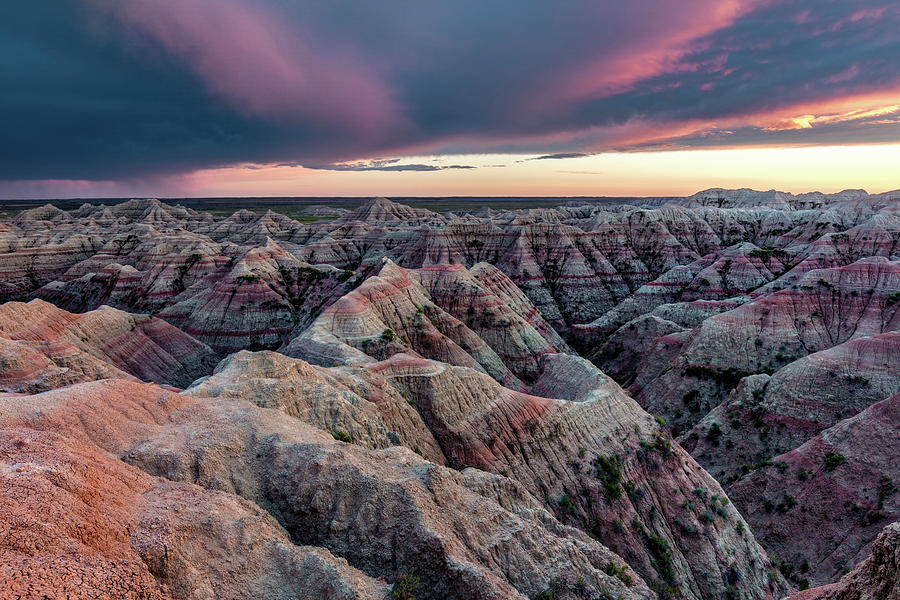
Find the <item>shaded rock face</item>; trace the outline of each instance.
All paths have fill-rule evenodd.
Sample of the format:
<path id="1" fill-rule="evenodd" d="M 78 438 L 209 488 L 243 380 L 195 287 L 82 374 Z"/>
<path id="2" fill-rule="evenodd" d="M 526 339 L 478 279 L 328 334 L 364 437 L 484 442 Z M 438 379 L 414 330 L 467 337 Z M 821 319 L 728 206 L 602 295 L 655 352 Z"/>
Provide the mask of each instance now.
<path id="1" fill-rule="evenodd" d="M 885 527 L 873 544 L 872 549 L 867 558 L 837 583 L 814 588 L 792 595 L 792 600 L 857 600 L 894 599 L 900 597 L 900 523 L 894 523 Z"/>
<path id="2" fill-rule="evenodd" d="M 376 198 L 353 211 L 313 210 L 332 219 L 303 223 L 273 212 L 238 211 L 226 219 L 149 199 L 63 211 L 47 205 L 0 223 L 0 360 L 0 425 L 4 479 L 6 507 L 0 551 L 19 592 L 61 594 L 78 578 L 98 578 L 118 598 L 288 597 L 385 598 L 395 590 L 422 598 L 776 598 L 806 585 L 832 584 L 813 593 L 890 595 L 890 536 L 875 539 L 886 523 L 897 519 L 898 335 L 900 331 L 900 219 L 896 193 L 789 194 L 746 190 L 707 190 L 690 197 L 648 201 L 636 206 L 575 202 L 555 208 L 439 214 Z M 59 508 L 21 502 L 20 484 Z"/>
<path id="3" fill-rule="evenodd" d="M 616 330 L 591 356 L 629 389 L 643 406 L 664 416 L 675 427 L 679 442 L 719 481 L 795 586 L 816 585 L 836 580 L 861 560 L 884 521 L 896 518 L 893 496 L 897 480 L 895 443 L 884 432 L 897 430 L 900 419 L 883 404 L 900 390 L 896 357 L 898 292 L 897 262 L 879 256 L 804 272 L 784 290 L 770 287 L 738 302 L 738 306 L 696 320 L 695 312 L 683 312 L 684 303 L 660 304 Z M 852 478 L 829 484 L 834 474 L 824 469 L 825 456 L 850 457 L 856 452 L 866 455 Z M 797 462 L 814 448 L 824 448 L 810 461 Z M 834 436 L 839 432 L 856 431 L 855 435 Z"/>
<path id="4" fill-rule="evenodd" d="M 900 479 L 900 444 L 897 437 L 897 425 L 900 420 L 900 394 L 874 404 L 860 413 L 825 430 L 790 452 L 772 458 L 770 463 L 755 470 L 731 485 L 729 495 L 742 510 L 748 521 L 775 556 L 794 567 L 798 580 L 806 579 L 813 585 L 832 581 L 864 558 L 873 539 L 886 523 L 900 518 L 900 496 L 896 487 Z"/>
<path id="5" fill-rule="evenodd" d="M 797 585 L 819 584 L 834 580 L 859 561 L 885 520 L 894 518 L 891 495 L 898 477 L 893 440 L 880 441 L 876 431 L 896 431 L 900 418 L 877 403 L 900 391 L 896 357 L 897 303 L 900 293 L 897 262 L 880 257 L 862 259 L 845 266 L 809 271 L 788 289 L 767 293 L 732 310 L 710 316 L 691 328 L 650 314 L 634 320 L 609 337 L 594 357 L 629 387 L 641 403 L 685 431 L 678 438 L 692 455 L 722 482 L 755 531 Z M 833 487 L 825 484 L 831 475 L 821 467 L 825 455 L 852 456 L 854 449 L 866 454 L 864 474 Z M 798 464 L 794 452 L 804 455 L 820 441 L 856 424 L 856 436 L 833 438 L 842 442 L 818 453 L 815 462 Z"/>
<path id="6" fill-rule="evenodd" d="M 685 445 L 719 480 L 736 480 L 741 474 L 741 465 L 753 465 L 800 445 L 827 428 L 857 414 L 877 402 L 900 392 L 900 332 L 891 332 L 857 338 L 825 350 L 808 355 L 784 367 L 771 376 L 759 375 L 745 378 L 732 394 L 681 438 Z M 715 423 L 721 434 L 714 439 L 707 439 L 707 434 Z M 730 452 L 721 452 L 726 445 Z"/>
<path id="7" fill-rule="evenodd" d="M 763 295 L 732 310 L 711 316 L 688 332 L 675 332 L 671 325 L 665 335 L 652 338 L 635 349 L 637 362 L 647 355 L 656 361 L 662 352 L 669 357 L 637 376 L 624 372 L 630 382 L 629 389 L 646 408 L 662 415 L 681 430 L 692 427 L 701 417 L 722 402 L 744 376 L 761 373 L 772 374 L 809 354 L 826 350 L 852 340 L 900 329 L 900 263 L 877 257 L 858 261 L 846 266 L 812 271 L 791 288 Z M 628 336 L 628 331 L 620 331 L 595 356 L 601 364 L 617 350 L 616 338 Z M 835 377 L 851 377 L 846 366 Z"/>

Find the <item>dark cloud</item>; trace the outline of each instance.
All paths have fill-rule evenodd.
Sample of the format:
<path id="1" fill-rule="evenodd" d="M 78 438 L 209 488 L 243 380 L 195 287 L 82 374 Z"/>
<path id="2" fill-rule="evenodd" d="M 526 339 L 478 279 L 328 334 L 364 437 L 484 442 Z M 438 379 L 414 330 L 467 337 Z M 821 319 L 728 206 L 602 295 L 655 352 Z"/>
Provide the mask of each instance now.
<path id="1" fill-rule="evenodd" d="M 0 5 L 0 180 L 57 179 L 99 180 L 145 178 L 219 166 L 281 164 L 333 170 L 427 171 L 470 167 L 363 160 L 376 156 L 499 151 L 543 154 L 537 159 L 570 158 L 609 148 L 634 149 L 665 142 L 684 146 L 899 141 L 898 125 L 883 117 L 812 123 L 809 128 L 786 130 L 760 123 L 757 116 L 843 97 L 900 90 L 900 5 L 876 0 L 789 0 L 765 2 L 732 18 L 746 4 L 731 0 L 599 2 L 523 3 L 518 0 L 461 0 L 451 3 L 387 3 L 251 0 L 194 0 L 189 5 L 175 0 L 59 0 L 55 2 L 7 2 Z"/>
<path id="2" fill-rule="evenodd" d="M 857 122 L 843 122 L 819 125 L 812 128 L 786 129 L 776 130 L 758 127 L 743 127 L 732 130 L 711 130 L 652 143 L 635 146 L 632 150 L 656 150 L 662 148 L 693 148 L 716 147 L 754 146 L 840 145 L 856 144 L 863 140 L 867 143 L 888 143 L 900 140 L 900 115 L 884 118 L 861 119 Z"/>
<path id="3" fill-rule="evenodd" d="M 451 169 L 475 169 L 475 166 L 465 165 L 408 164 L 394 164 L 400 161 L 396 159 L 391 160 L 377 161 L 372 161 L 356 163 L 347 163 L 320 165 L 310 164 L 304 165 L 306 168 L 319 170 L 340 171 L 437 171 Z"/>
<path id="4" fill-rule="evenodd" d="M 524 160 L 537 160 L 560 159 L 564 159 L 577 158 L 584 157 L 589 155 L 585 153 L 575 152 L 562 152 L 560 153 L 548 154 Z"/>
<path id="5" fill-rule="evenodd" d="M 848 2 L 841 0 L 804 1 L 791 0 L 768 3 L 730 25 L 695 41 L 696 50 L 688 53 L 668 72 L 643 80 L 626 92 L 583 104 L 573 111 L 573 121 L 584 127 L 619 123 L 636 118 L 650 118 L 663 122 L 724 119 L 764 113 L 793 106 L 812 105 L 838 97 L 897 91 L 900 87 L 900 62 L 893 57 L 900 56 L 900 4 L 874 1 Z"/>

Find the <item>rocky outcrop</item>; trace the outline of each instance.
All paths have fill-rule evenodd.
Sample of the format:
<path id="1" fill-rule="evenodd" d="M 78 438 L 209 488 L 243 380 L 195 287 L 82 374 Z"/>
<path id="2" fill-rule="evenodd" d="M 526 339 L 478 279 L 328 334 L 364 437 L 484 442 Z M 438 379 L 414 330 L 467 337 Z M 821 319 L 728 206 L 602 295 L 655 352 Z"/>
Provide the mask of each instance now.
<path id="1" fill-rule="evenodd" d="M 546 394 L 569 396 L 567 401 L 527 395 L 507 389 L 474 370 L 395 355 L 390 360 L 367 367 L 392 380 L 415 401 L 416 408 L 437 439 L 450 465 L 471 466 L 510 477 L 519 482 L 564 521 L 588 530 L 616 551 L 662 595 L 677 594 L 687 597 L 712 597 L 733 588 L 740 598 L 777 596 L 783 586 L 778 576 L 770 572 L 768 559 L 752 538 L 718 484 L 669 438 L 664 430 L 613 382 L 585 360 L 568 354 L 546 355 L 545 370 L 534 388 Z M 733 560 L 749 567 L 739 574 L 730 569 Z"/>
<path id="2" fill-rule="evenodd" d="M 207 235 L 213 240 L 238 244 L 246 246 L 260 245 L 265 246 L 270 239 L 275 241 L 302 244 L 308 242 L 314 233 L 314 230 L 286 216 L 269 210 L 263 213 L 258 213 L 247 210 L 239 210 L 219 223 L 211 223 L 198 231 Z"/>
<path id="3" fill-rule="evenodd" d="M 130 378 L 129 374 L 107 362 L 79 349 L 71 344 L 54 341 L 33 341 L 11 340 L 0 336 L 0 391 L 16 393 L 34 393 L 49 390 L 79 382 L 111 378 Z"/>
<path id="4" fill-rule="evenodd" d="M 297 327 L 301 328 L 345 290 L 349 289 L 352 272 L 326 267 L 317 268 L 301 262 L 270 238 L 264 247 L 253 248 L 241 256 L 223 272 L 199 282 L 160 311 L 158 316 L 209 345 L 218 352 L 224 354 L 244 349 L 278 348 Z"/>
<path id="5" fill-rule="evenodd" d="M 900 394 L 877 403 L 855 416 L 838 423 L 791 451 L 773 458 L 730 486 L 730 496 L 746 517 L 754 531 L 778 559 L 792 566 L 787 569 L 797 581 L 808 580 L 813 586 L 832 581 L 849 570 L 865 557 L 874 538 L 885 524 L 900 517 L 900 496 L 896 490 L 900 480 L 900 467 L 896 459 L 900 450 L 896 435 L 897 425 L 900 421 Z"/>
<path id="6" fill-rule="evenodd" d="M 98 242 L 90 236 L 74 233 L 62 239 L 41 239 L 38 245 L 21 248 L 5 254 L 0 254 L 0 301 L 17 300 L 24 299 L 31 292 L 61 276 L 66 270 L 78 262 L 92 256 L 98 248 Z"/>
<path id="7" fill-rule="evenodd" d="M 342 220 L 353 222 L 356 221 L 369 224 L 399 224 L 406 225 L 424 223 L 438 224 L 445 220 L 439 214 L 424 208 L 415 208 L 402 204 L 394 202 L 386 198 L 379 197 L 366 202 L 356 209 L 341 217 Z"/>
<path id="8" fill-rule="evenodd" d="M 387 357 L 400 352 L 467 367 L 486 373 L 510 388 L 524 389 L 526 382 L 535 380 L 540 370 L 541 355 L 568 350 L 567 346 L 509 279 L 496 269 L 487 265 L 479 265 L 469 271 L 460 265 L 448 265 L 406 270 L 387 260 L 377 275 L 369 278 L 360 286 L 324 310 L 311 326 L 283 347 L 283 352 L 323 365 L 360 364 Z"/>
<path id="9" fill-rule="evenodd" d="M 168 392 L 152 385 L 112 381 L 82 384 L 32 397 L 0 398 L 2 426 L 25 426 L 48 432 L 64 430 L 68 436 L 117 456 L 153 475 L 223 493 L 239 495 L 264 507 L 281 523 L 293 544 L 323 546 L 372 578 L 382 577 L 411 585 L 419 598 L 528 597 L 549 593 L 561 598 L 589 598 L 599 592 L 630 598 L 653 598 L 636 574 L 623 566 L 619 578 L 604 572 L 609 564 L 622 566 L 624 561 L 583 533 L 560 524 L 512 480 L 477 472 L 459 473 L 425 461 L 407 449 L 368 450 L 333 440 L 330 436 L 278 411 L 266 410 L 238 400 L 193 398 Z M 357 587 L 378 585 L 361 575 L 354 577 Z M 217 530 L 215 523 L 205 521 L 212 532 Z M 190 510 L 183 519 L 190 522 Z"/>
<path id="10" fill-rule="evenodd" d="M 900 357 L 900 332 L 857 338 L 825 350 L 808 355 L 780 369 L 771 376 L 759 375 L 746 378 L 724 402 L 709 413 L 690 431 L 680 438 L 684 445 L 702 465 L 721 481 L 731 482 L 742 474 L 741 467 L 763 462 L 800 445 L 825 429 L 859 413 L 876 402 L 900 392 L 900 371 L 896 368 Z"/>
<path id="11" fill-rule="evenodd" d="M 212 377 L 199 381 L 184 393 L 191 396 L 242 399 L 280 410 L 343 439 L 368 448 L 384 448 L 399 443 L 432 460 L 462 469 L 473 467 L 513 479 L 563 521 L 588 531 L 620 554 L 663 594 L 673 593 L 676 588 L 689 597 L 710 597 L 738 584 L 729 567 L 731 559 L 755 566 L 739 577 L 749 597 L 775 595 L 781 583 L 767 571 L 768 560 L 748 534 L 741 518 L 729 505 L 723 492 L 618 385 L 583 359 L 565 354 L 549 354 L 543 357 L 542 374 L 531 390 L 546 397 L 523 394 L 504 388 L 483 373 L 402 354 L 358 367 L 320 368 L 276 353 L 240 353 L 223 362 Z M 711 546 L 707 534 L 719 540 Z"/>
<path id="12" fill-rule="evenodd" d="M 681 304 L 678 313 L 688 313 L 682 318 L 689 322 L 698 319 L 690 313 L 700 312 L 708 317 L 718 311 L 729 310 L 749 300 L 747 294 L 765 284 L 774 280 L 786 271 L 793 260 L 787 252 L 778 250 L 763 250 L 751 243 L 741 243 L 702 257 L 688 264 L 669 269 L 655 280 L 646 283 L 621 303 L 595 321 L 578 328 L 578 335 L 587 341 L 600 340 L 633 319 L 672 304 Z"/>
<path id="13" fill-rule="evenodd" d="M 800 592 L 791 596 L 791 600 L 873 600 L 880 599 L 893 600 L 900 597 L 900 524 L 894 523 L 885 527 L 874 543 L 869 556 L 852 571 L 836 583 Z"/>
<path id="14" fill-rule="evenodd" d="M 108 307 L 82 314 L 71 314 L 39 299 L 26 303 L 10 302 L 0 306 L 0 338 L 24 342 L 20 344 L 5 343 L 2 350 L 12 364 L 23 359 L 15 357 L 19 351 L 33 357 L 35 351 L 42 353 L 49 362 L 39 359 L 35 366 L 44 369 L 71 369 L 59 382 L 120 376 L 122 371 L 144 380 L 184 387 L 198 377 L 210 372 L 215 363 L 215 356 L 209 348 L 178 329 L 158 319 L 142 315 L 134 315 Z M 21 375 L 21 369 L 12 369 L 0 376 L 12 382 L 21 376 L 17 384 L 29 389 L 27 381 L 38 382 L 50 375 L 49 370 L 40 375 Z"/>
<path id="15" fill-rule="evenodd" d="M 198 380 L 185 393 L 193 396 L 214 398 L 225 397 L 242 399 L 263 407 L 279 409 L 291 416 L 329 432 L 340 438 L 346 436 L 356 444 L 375 449 L 401 444 L 416 451 L 437 464 L 445 464 L 445 458 L 438 444 L 410 402 L 382 378 L 363 369 L 325 369 L 273 352 L 243 352 L 232 355 L 221 362 L 212 376 Z"/>
<path id="16" fill-rule="evenodd" d="M 68 597 L 161 599 L 165 598 L 318 597 L 379 600 L 389 594 L 389 586 L 366 576 L 321 548 L 295 546 L 277 522 L 260 508 L 236 496 L 150 476 L 90 446 L 57 434 L 29 429 L 4 429 L 0 435 L 0 497 L 4 534 L 0 543 L 0 578 L 3 582 L 3 597 Z"/>
<path id="17" fill-rule="evenodd" d="M 684 344 L 689 338 L 689 330 L 672 321 L 650 314 L 636 318 L 625 324 L 607 339 L 605 343 L 589 356 L 592 360 L 604 366 L 604 371 L 615 378 L 621 385 L 640 389 L 662 373 L 678 355 Z"/>
<path id="18" fill-rule="evenodd" d="M 900 329 L 900 303 L 894 301 L 900 293 L 900 263 L 876 257 L 860 260 L 848 266 L 809 272 L 796 287 L 765 295 L 733 310 L 709 318 L 693 330 L 681 351 L 660 376 L 640 389 L 632 386 L 631 390 L 647 409 L 659 413 L 680 426 L 693 426 L 698 416 L 671 399 L 691 396 L 709 410 L 721 403 L 742 377 L 756 373 L 772 373 L 803 356 L 830 348 L 854 339 Z"/>

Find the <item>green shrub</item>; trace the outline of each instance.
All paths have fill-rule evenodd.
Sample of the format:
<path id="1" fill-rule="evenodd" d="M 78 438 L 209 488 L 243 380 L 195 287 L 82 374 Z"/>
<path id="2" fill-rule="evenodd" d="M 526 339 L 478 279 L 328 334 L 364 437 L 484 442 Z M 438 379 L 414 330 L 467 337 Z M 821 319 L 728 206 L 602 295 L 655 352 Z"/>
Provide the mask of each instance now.
<path id="1" fill-rule="evenodd" d="M 775 508 L 780 512 L 785 513 L 791 508 L 797 504 L 796 499 L 792 496 L 786 493 L 785 493 L 782 501 Z"/>
<path id="2" fill-rule="evenodd" d="M 839 466 L 845 463 L 846 461 L 845 457 L 838 453 L 832 453 L 830 452 L 825 455 L 824 460 L 824 467 L 826 471 L 833 471 Z"/>
<path id="3" fill-rule="evenodd" d="M 341 430 L 333 431 L 332 434 L 335 440 L 336 440 L 348 443 L 352 443 L 352 439 L 350 435 L 345 432 Z"/>
<path id="4" fill-rule="evenodd" d="M 774 256 L 780 258 L 785 258 L 788 256 L 787 252 L 781 249 L 772 247 L 765 247 L 761 248 L 758 248 L 748 253 L 748 256 L 758 258 L 762 260 L 767 260 Z"/>
<path id="5" fill-rule="evenodd" d="M 703 379 L 711 380 L 728 387 L 734 387 L 744 377 L 752 374 L 752 372 L 742 371 L 733 367 L 729 367 L 721 370 L 703 365 L 688 365 L 682 370 L 682 375 Z"/>
<path id="6" fill-rule="evenodd" d="M 644 492 L 641 488 L 637 487 L 633 481 L 629 480 L 623 483 L 623 487 L 625 490 L 632 504 L 634 504 L 641 500 L 644 496 Z"/>
<path id="7" fill-rule="evenodd" d="M 652 451 L 657 451 L 665 458 L 672 456 L 673 450 L 671 440 L 661 432 L 657 432 L 652 439 L 652 442 L 644 440 L 640 441 L 640 446 L 645 453 Z"/>
<path id="8" fill-rule="evenodd" d="M 392 589 L 391 596 L 393 600 L 416 600 L 415 593 L 417 587 L 419 586 L 420 580 L 417 576 L 407 573 L 402 576 Z"/>
<path id="9" fill-rule="evenodd" d="M 565 494 L 559 498 L 557 503 L 560 508 L 565 510 L 568 512 L 573 513 L 576 511 L 576 507 L 569 494 Z"/>
<path id="10" fill-rule="evenodd" d="M 671 554 L 668 543 L 659 536 L 652 535 L 647 537 L 646 544 L 649 551 L 652 557 L 656 570 L 664 580 L 670 583 L 674 581 L 675 575 L 674 569 L 671 564 Z"/>
<path id="11" fill-rule="evenodd" d="M 851 375 L 846 377 L 847 382 L 851 384 L 856 384 L 864 386 L 868 386 L 870 382 L 868 378 L 858 375 Z"/>
<path id="12" fill-rule="evenodd" d="M 598 455 L 593 462 L 595 470 L 595 474 L 602 484 L 606 498 L 610 500 L 615 500 L 621 496 L 622 490 L 620 483 L 622 478 L 621 471 L 622 464 L 620 459 L 616 456 L 612 455 Z"/>
<path id="13" fill-rule="evenodd" d="M 719 439 L 722 435 L 722 431 L 718 423 L 713 423 L 712 425 L 705 435 L 705 439 L 713 445 L 718 447 L 719 443 Z"/>
<path id="14" fill-rule="evenodd" d="M 699 398 L 699 392 L 696 390 L 691 390 L 684 394 L 683 398 L 683 402 L 687 407 L 690 412 L 695 413 L 700 411 L 701 409 Z"/>
<path id="15" fill-rule="evenodd" d="M 603 570 L 608 575 L 617 577 L 621 581 L 628 587 L 633 586 L 633 579 L 627 571 L 626 566 L 616 566 L 613 562 L 609 562 Z"/>
<path id="16" fill-rule="evenodd" d="M 536 596 L 536 600 L 556 600 L 558 591 L 562 586 L 562 582 L 560 578 L 553 578 L 549 583 L 548 587 Z"/>

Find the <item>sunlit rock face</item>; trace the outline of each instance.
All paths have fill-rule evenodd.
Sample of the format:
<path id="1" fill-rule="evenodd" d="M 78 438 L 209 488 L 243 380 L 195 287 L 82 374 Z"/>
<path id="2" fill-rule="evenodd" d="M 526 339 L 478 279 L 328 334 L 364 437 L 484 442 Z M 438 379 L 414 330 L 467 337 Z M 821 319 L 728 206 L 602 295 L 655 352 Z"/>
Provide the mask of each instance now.
<path id="1" fill-rule="evenodd" d="M 460 265 L 442 265 L 406 270 L 387 259 L 380 270 L 354 290 L 331 305 L 302 333 L 285 346 L 284 353 L 326 364 L 340 364 L 345 356 L 352 362 L 384 358 L 401 352 L 472 368 L 486 373 L 509 388 L 522 389 L 540 373 L 540 360 L 543 355 L 569 350 L 566 344 L 513 282 L 495 267 L 481 262 L 470 270 Z"/>
<path id="2" fill-rule="evenodd" d="M 131 314 L 106 306 L 81 314 L 70 313 L 41 300 L 33 300 L 27 303 L 11 302 L 0 305 L 0 337 L 6 362 L 10 365 L 2 376 L 12 392 L 20 385 L 25 389 L 51 389 L 64 383 L 130 375 L 144 380 L 185 387 L 199 376 L 205 375 L 215 366 L 216 358 L 211 349 L 179 329 L 155 317 Z M 42 354 L 30 367 L 24 357 L 35 357 Z M 21 369 L 13 368 L 18 363 Z"/>
<path id="3" fill-rule="evenodd" d="M 148 199 L 65 211 L 47 204 L 0 222 L 0 500 L 2 576 L 17 595 L 64 595 L 89 580 L 95 597 L 176 598 L 255 597 L 380 598 L 405 590 L 420 598 L 781 598 L 811 585 L 800 597 L 880 598 L 896 590 L 893 521 L 900 519 L 897 432 L 900 422 L 900 217 L 891 196 L 852 191 L 829 195 L 718 189 L 641 206 L 575 202 L 551 208 L 457 210 L 443 214 L 378 198 L 347 211 L 314 206 L 298 220 L 273 212 L 243 210 L 224 217 Z"/>

